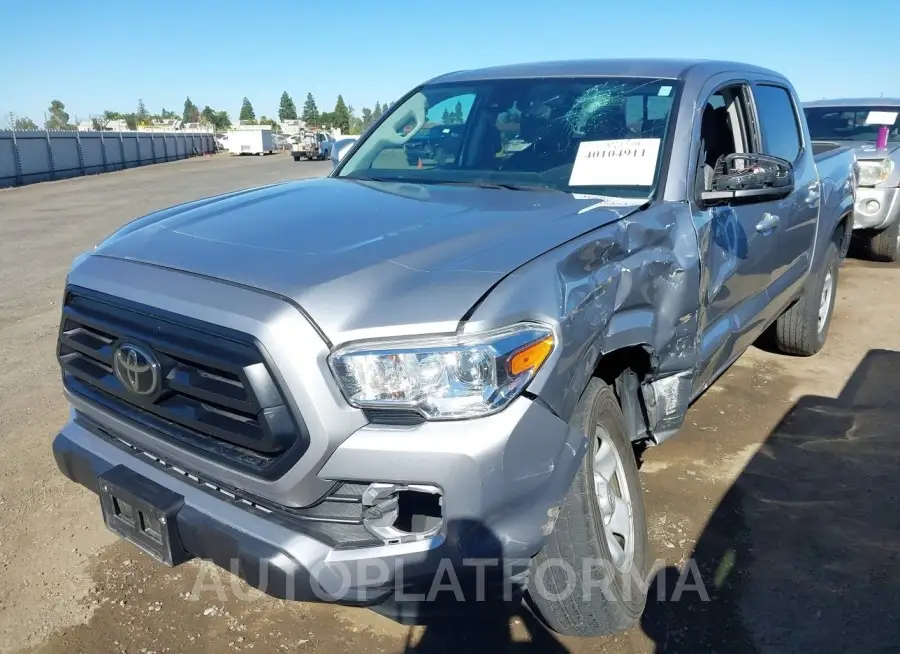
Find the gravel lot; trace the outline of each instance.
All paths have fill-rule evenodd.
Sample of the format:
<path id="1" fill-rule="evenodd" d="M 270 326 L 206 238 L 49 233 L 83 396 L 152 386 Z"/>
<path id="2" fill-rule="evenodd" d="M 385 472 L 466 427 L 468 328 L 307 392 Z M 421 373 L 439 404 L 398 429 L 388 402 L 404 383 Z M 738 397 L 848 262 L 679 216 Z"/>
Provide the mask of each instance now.
<path id="1" fill-rule="evenodd" d="M 849 260 L 842 269 L 835 317 L 827 349 L 813 359 L 795 359 L 752 348 L 691 410 L 681 436 L 645 453 L 642 464 L 653 547 L 662 564 L 660 602 L 654 589 L 642 626 L 611 639 L 561 640 L 549 635 L 524 611 L 508 624 L 479 622 L 406 628 L 364 610 L 282 602 L 251 592 L 205 564 L 193 562 L 170 571 L 106 532 L 95 496 L 64 479 L 53 463 L 49 443 L 67 415 L 53 353 L 64 274 L 72 258 L 126 221 L 162 207 L 232 189 L 326 173 L 330 164 L 299 162 L 281 155 L 262 158 L 213 157 L 0 191 L 0 444 L 0 651 L 57 652 L 438 652 L 508 651 L 523 652 L 871 652 L 891 650 L 900 639 L 900 513 L 897 509 L 900 419 L 900 332 L 893 323 L 900 317 L 900 267 Z M 678 574 L 692 558 L 698 562 L 709 601 L 689 589 L 676 601 L 672 594 Z"/>

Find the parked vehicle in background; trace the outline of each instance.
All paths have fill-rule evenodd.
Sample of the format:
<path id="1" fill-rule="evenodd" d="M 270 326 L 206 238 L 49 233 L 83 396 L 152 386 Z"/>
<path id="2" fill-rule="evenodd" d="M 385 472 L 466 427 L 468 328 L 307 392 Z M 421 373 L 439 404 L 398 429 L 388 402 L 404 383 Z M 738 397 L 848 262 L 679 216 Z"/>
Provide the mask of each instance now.
<path id="1" fill-rule="evenodd" d="M 291 143 L 289 137 L 283 134 L 277 133 L 273 135 L 273 143 L 275 148 L 279 150 L 290 149 Z"/>
<path id="2" fill-rule="evenodd" d="M 678 432 L 689 406 L 765 331 L 786 354 L 813 356 L 825 343 L 835 302 L 840 260 L 852 225 L 856 160 L 852 149 L 837 147 L 814 157 L 803 113 L 790 81 L 770 70 L 735 63 L 638 60 L 595 60 L 518 65 L 450 73 L 417 87 L 392 106 L 343 158 L 328 177 L 248 189 L 163 210 L 133 221 L 76 261 L 66 280 L 57 354 L 72 414 L 52 445 L 61 472 L 100 495 L 101 511 L 110 529 L 171 566 L 193 556 L 211 560 L 275 596 L 362 604 L 408 618 L 441 603 L 422 602 L 437 585 L 459 589 L 474 603 L 527 593 L 550 626 L 571 636 L 610 633 L 636 624 L 646 604 L 643 584 L 652 562 L 634 444 L 658 445 Z M 439 123 L 451 110 L 463 140 L 452 159 L 410 165 L 404 148 L 427 123 Z"/>
<path id="3" fill-rule="evenodd" d="M 300 136 L 296 143 L 293 144 L 291 148 L 294 161 L 298 161 L 302 158 L 309 160 L 321 160 L 328 159 L 331 153 L 331 149 L 334 142 L 334 138 L 331 133 L 325 130 L 306 130 Z"/>
<path id="4" fill-rule="evenodd" d="M 231 155 L 262 155 L 275 152 L 276 148 L 271 127 L 267 125 L 238 125 L 228 132 L 225 145 Z"/>
<path id="5" fill-rule="evenodd" d="M 829 142 L 854 148 L 859 160 L 860 177 L 854 215 L 854 238 L 859 241 L 871 259 L 892 262 L 900 259 L 900 118 L 900 99 L 864 98 L 858 99 L 823 100 L 804 103 L 804 109 L 812 138 L 816 141 Z"/>

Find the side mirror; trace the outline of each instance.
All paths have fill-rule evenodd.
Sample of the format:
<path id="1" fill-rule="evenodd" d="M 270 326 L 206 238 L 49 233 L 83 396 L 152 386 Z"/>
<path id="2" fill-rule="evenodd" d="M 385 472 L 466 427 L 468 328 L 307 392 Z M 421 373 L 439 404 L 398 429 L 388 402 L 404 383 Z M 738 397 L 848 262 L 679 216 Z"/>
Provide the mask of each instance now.
<path id="1" fill-rule="evenodd" d="M 330 156 L 333 167 L 336 167 L 347 153 L 353 146 L 357 139 L 340 139 L 334 142 L 331 146 L 331 151 Z"/>
<path id="2" fill-rule="evenodd" d="M 782 199 L 793 193 L 795 183 L 793 166 L 791 162 L 774 156 L 759 154 L 730 154 L 719 159 L 714 170 L 712 181 L 712 190 L 701 193 L 701 201 L 705 204 L 728 203 L 751 203 Z"/>

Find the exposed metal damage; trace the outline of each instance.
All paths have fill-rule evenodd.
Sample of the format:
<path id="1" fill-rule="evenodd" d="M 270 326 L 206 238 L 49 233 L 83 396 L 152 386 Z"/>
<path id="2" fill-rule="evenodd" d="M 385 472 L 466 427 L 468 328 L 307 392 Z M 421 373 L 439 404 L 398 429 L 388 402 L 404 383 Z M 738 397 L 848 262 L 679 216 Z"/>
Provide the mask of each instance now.
<path id="1" fill-rule="evenodd" d="M 688 204 L 654 205 L 643 209 L 633 205 L 629 207 L 604 207 L 619 214 L 619 219 L 565 245 L 569 255 L 553 259 L 554 275 L 541 264 L 521 272 L 532 299 L 548 304 L 542 309 L 558 321 L 559 332 L 566 334 L 559 363 L 542 383 L 536 384 L 536 394 L 564 420 L 572 413 L 589 378 L 604 355 L 625 348 L 639 348 L 646 352 L 651 374 L 642 391 L 648 417 L 650 434 L 658 442 L 677 430 L 689 402 L 692 378 L 697 366 L 697 346 L 700 267 L 697 236 Z M 505 297 L 502 291 L 491 296 L 479 310 L 500 311 L 494 303 Z M 597 203 L 584 196 L 586 209 Z"/>

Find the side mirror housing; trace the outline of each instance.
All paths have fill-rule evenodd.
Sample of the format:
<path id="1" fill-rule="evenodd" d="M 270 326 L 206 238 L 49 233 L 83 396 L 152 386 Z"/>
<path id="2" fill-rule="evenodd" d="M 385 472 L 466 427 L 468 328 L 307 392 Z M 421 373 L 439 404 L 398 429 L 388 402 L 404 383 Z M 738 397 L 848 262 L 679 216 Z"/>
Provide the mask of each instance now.
<path id="1" fill-rule="evenodd" d="M 783 199 L 793 192 L 795 185 L 793 166 L 791 162 L 774 156 L 759 154 L 730 154 L 719 159 L 713 174 L 712 190 L 701 192 L 701 200 L 704 205 L 727 203 L 734 204 L 759 202 Z"/>
<path id="2" fill-rule="evenodd" d="M 333 167 L 336 167 L 347 153 L 353 146 L 358 139 L 354 138 L 346 138 L 342 139 L 339 139 L 332 143 L 330 157 Z"/>

